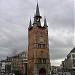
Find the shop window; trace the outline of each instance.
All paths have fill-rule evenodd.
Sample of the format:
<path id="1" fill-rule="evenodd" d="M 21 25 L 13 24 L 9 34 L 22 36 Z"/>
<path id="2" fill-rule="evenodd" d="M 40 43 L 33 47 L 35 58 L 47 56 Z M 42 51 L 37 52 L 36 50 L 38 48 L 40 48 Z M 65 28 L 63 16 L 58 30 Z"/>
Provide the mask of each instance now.
<path id="1" fill-rule="evenodd" d="M 72 57 L 75 58 L 75 54 L 72 54 Z"/>

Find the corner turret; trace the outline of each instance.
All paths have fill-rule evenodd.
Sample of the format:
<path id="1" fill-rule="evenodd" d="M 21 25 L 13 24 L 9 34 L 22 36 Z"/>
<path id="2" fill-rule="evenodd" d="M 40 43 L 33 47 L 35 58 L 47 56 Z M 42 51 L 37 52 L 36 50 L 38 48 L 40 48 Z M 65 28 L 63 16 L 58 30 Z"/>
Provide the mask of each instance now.
<path id="1" fill-rule="evenodd" d="M 32 26 L 31 19 L 30 17 L 29 28 L 29 30 Z"/>
<path id="2" fill-rule="evenodd" d="M 47 25 L 46 18 L 44 18 L 44 27 L 49 27 Z"/>

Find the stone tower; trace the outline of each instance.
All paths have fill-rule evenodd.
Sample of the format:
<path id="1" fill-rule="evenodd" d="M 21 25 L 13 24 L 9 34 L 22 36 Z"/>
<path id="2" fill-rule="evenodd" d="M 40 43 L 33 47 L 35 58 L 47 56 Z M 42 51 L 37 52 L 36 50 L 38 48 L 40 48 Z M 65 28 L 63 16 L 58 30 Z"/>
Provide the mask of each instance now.
<path id="1" fill-rule="evenodd" d="M 36 13 L 34 16 L 34 21 L 32 26 L 31 19 L 30 20 L 28 31 L 28 64 L 27 75 L 49 75 L 50 73 L 50 65 L 49 50 L 48 35 L 48 27 L 46 22 L 46 18 L 44 18 L 44 24 L 45 25 L 41 26 L 41 21 L 40 20 L 42 17 L 40 15 L 38 3 L 37 2 Z"/>

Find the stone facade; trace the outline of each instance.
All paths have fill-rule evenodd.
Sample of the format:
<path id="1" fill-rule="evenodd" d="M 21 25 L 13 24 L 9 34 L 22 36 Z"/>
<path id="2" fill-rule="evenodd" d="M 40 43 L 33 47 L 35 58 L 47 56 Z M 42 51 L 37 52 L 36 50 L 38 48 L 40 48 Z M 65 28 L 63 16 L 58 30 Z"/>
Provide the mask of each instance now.
<path id="1" fill-rule="evenodd" d="M 28 74 L 26 75 L 40 75 L 44 74 L 45 75 L 49 75 L 50 65 L 49 50 L 48 35 L 48 26 L 46 24 L 46 20 L 45 18 L 44 25 L 45 26 L 41 26 L 41 24 L 40 19 L 43 17 L 40 16 L 38 4 L 37 3 L 36 15 L 34 17 L 34 22 L 32 26 L 31 24 L 31 20 L 30 23 L 28 30 Z"/>

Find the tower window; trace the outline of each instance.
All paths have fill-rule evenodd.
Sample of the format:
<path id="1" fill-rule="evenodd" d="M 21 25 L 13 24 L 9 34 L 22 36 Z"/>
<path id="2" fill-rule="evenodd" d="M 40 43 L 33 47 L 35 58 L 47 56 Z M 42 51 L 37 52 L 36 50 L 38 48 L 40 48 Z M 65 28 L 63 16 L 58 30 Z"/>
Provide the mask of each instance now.
<path id="1" fill-rule="evenodd" d="M 43 33 L 41 31 L 40 36 L 41 37 L 43 37 Z"/>
<path id="2" fill-rule="evenodd" d="M 45 44 L 41 44 L 41 48 L 45 48 Z"/>
<path id="3" fill-rule="evenodd" d="M 38 63 L 42 63 L 42 60 L 40 59 L 38 59 Z"/>
<path id="4" fill-rule="evenodd" d="M 38 48 L 42 48 L 42 49 L 46 48 L 46 45 L 44 44 L 38 44 Z"/>
<path id="5" fill-rule="evenodd" d="M 41 44 L 38 44 L 38 48 L 41 48 Z"/>
<path id="6" fill-rule="evenodd" d="M 34 48 L 37 48 L 37 44 L 34 44 Z"/>
<path id="7" fill-rule="evenodd" d="M 46 64 L 46 59 L 43 59 L 43 63 Z"/>

